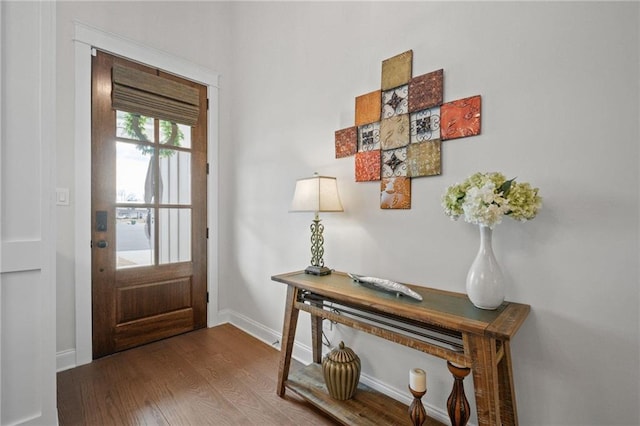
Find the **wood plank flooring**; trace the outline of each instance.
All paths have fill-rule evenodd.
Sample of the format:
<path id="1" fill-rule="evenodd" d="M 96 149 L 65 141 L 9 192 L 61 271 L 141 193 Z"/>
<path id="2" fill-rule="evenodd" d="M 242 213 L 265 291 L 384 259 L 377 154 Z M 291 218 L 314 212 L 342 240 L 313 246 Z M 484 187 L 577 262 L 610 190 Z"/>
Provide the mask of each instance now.
<path id="1" fill-rule="evenodd" d="M 289 391 L 283 399 L 276 395 L 277 370 L 280 352 L 229 324 L 208 329 L 203 329 L 133 349 L 97 360 L 90 364 L 58 373 L 57 380 L 59 421 L 61 425 L 240 425 L 335 425 L 333 421 Z M 299 363 L 294 363 L 291 370 L 301 367 Z"/>

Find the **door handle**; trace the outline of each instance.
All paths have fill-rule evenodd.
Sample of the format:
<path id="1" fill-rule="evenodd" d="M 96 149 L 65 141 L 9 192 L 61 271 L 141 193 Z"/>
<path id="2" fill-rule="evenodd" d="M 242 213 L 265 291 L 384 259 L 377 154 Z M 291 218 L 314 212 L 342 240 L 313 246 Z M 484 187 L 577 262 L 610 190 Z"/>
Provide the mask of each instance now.
<path id="1" fill-rule="evenodd" d="M 99 240 L 96 244 L 98 248 L 104 248 L 108 247 L 108 242 L 105 240 Z"/>

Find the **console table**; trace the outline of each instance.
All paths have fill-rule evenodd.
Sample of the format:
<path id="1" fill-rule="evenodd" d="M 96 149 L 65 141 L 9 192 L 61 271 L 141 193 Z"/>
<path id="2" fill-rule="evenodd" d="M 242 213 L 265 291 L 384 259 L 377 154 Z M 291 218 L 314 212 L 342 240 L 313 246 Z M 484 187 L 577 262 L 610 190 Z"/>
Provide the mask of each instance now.
<path id="1" fill-rule="evenodd" d="M 510 348 L 510 341 L 526 318 L 530 309 L 529 305 L 505 302 L 495 311 L 482 310 L 473 306 L 466 295 L 418 286 L 407 285 L 423 297 L 422 301 L 369 288 L 355 282 L 344 273 L 338 272 L 323 276 L 312 275 L 299 271 L 272 276 L 272 280 L 288 285 L 284 318 L 281 356 L 279 364 L 277 394 L 283 397 L 286 388 L 298 394 L 344 424 L 397 424 L 399 418 L 405 424 L 410 424 L 405 405 L 391 399 L 382 403 L 374 391 L 364 386 L 356 392 L 355 401 L 337 401 L 330 398 L 325 390 L 320 366 L 322 355 L 322 320 L 327 319 L 369 333 L 443 359 L 460 369 L 470 369 L 473 376 L 478 425 L 518 425 Z M 313 364 L 289 375 L 299 310 L 311 313 Z M 429 418 L 426 425 L 441 424 Z M 464 376 L 454 374 L 458 383 Z"/>

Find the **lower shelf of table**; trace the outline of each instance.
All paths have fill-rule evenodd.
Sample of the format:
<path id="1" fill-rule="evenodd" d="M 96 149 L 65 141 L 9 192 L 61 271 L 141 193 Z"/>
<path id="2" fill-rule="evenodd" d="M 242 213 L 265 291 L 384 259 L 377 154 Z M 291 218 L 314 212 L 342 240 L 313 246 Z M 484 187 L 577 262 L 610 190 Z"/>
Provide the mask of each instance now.
<path id="1" fill-rule="evenodd" d="M 308 366 L 290 373 L 288 379 L 285 383 L 285 387 L 308 401 L 339 422 L 346 425 L 405 425 L 411 425 L 407 406 L 360 383 L 354 397 L 345 401 L 333 399 L 327 392 L 320 364 L 313 363 Z M 444 426 L 444 424 L 432 418 L 428 418 L 424 425 L 429 426 Z"/>

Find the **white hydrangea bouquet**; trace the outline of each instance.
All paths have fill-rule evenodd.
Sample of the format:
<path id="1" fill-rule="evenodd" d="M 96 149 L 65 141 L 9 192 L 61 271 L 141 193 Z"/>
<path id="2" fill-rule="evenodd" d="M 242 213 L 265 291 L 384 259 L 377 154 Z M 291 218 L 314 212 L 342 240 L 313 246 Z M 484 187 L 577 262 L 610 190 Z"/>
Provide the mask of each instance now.
<path id="1" fill-rule="evenodd" d="M 538 194 L 538 188 L 532 188 L 529 183 L 519 183 L 513 179 L 507 180 L 503 174 L 497 172 L 483 173 L 477 172 L 461 183 L 452 185 L 447 189 L 442 198 L 442 206 L 445 213 L 456 221 L 461 215 L 469 223 L 486 226 L 492 229 L 497 224 L 501 223 L 502 217 L 506 215 L 516 220 L 526 221 L 534 218 L 542 205 L 542 199 Z"/>

